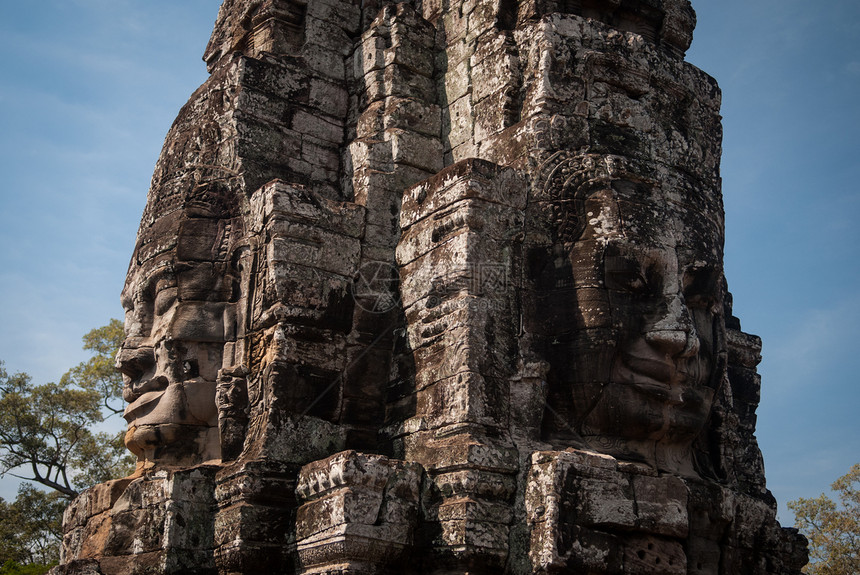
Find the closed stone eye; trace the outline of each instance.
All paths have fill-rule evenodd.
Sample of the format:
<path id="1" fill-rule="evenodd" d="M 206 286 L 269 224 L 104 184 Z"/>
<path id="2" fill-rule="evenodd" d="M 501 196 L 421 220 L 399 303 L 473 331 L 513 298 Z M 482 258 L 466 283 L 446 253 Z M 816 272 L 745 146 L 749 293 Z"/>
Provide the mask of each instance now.
<path id="1" fill-rule="evenodd" d="M 625 257 L 607 257 L 604 266 L 604 275 L 605 285 L 607 289 L 634 294 L 643 294 L 648 292 L 650 288 L 650 283 L 641 267 L 637 262 Z"/>

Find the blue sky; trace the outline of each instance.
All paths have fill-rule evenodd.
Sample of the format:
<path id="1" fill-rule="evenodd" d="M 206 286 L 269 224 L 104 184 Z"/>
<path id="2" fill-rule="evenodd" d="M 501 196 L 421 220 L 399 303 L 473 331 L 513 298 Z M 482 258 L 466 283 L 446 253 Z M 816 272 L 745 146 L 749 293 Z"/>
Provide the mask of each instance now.
<path id="1" fill-rule="evenodd" d="M 765 457 L 768 484 L 780 502 L 780 517 L 790 522 L 784 503 L 799 496 L 816 496 L 860 458 L 860 290 L 860 120 L 860 4 L 853 0 L 692 0 L 700 20 L 688 60 L 716 78 L 722 87 L 724 124 L 723 189 L 727 215 L 726 271 L 742 327 L 764 339 L 762 405 L 759 409 L 758 436 Z M 216 0 L 51 0 L 30 2 L 0 0 L 0 175 L 0 355 L 8 372 L 27 371 L 39 382 L 51 381 L 87 356 L 81 349 L 81 335 L 121 314 L 119 295 L 153 168 L 164 137 L 179 108 L 207 75 L 200 59 L 220 3 Z M 16 480 L 0 480 L 0 497 L 14 498 Z"/>

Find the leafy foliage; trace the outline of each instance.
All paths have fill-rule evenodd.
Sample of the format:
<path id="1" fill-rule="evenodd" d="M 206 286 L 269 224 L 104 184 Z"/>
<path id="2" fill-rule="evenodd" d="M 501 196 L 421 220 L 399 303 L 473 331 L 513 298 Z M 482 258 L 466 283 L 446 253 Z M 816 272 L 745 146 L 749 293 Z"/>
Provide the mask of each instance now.
<path id="1" fill-rule="evenodd" d="M 122 390 L 123 384 L 121 374 L 115 369 L 115 357 L 124 338 L 123 324 L 118 320 L 112 318 L 107 325 L 92 330 L 83 336 L 83 349 L 94 353 L 93 357 L 73 368 L 63 375 L 59 384 L 64 387 L 75 387 L 97 393 L 102 401 L 102 407 L 112 414 L 122 414 L 123 410 Z"/>
<path id="2" fill-rule="evenodd" d="M 113 318 L 108 325 L 92 330 L 83 337 L 84 349 L 93 352 L 93 357 L 65 373 L 58 383 L 34 384 L 26 373 L 7 374 L 0 360 L 0 475 L 8 474 L 38 483 L 54 491 L 45 492 L 27 483 L 20 485 L 16 501 L 9 503 L 0 498 L 0 575 L 41 575 L 57 562 L 62 534 L 62 513 L 69 500 L 85 487 L 127 475 L 133 470 L 134 459 L 123 446 L 123 432 L 110 433 L 96 429 L 106 418 L 122 413 L 122 379 L 114 367 L 114 358 L 123 339 L 122 324 Z"/>
<path id="3" fill-rule="evenodd" d="M 854 464 L 848 473 L 840 478 L 830 486 L 838 495 L 838 504 L 825 494 L 810 499 L 802 498 L 789 502 L 788 507 L 795 513 L 796 519 L 795 526 L 809 538 L 810 560 L 806 572 L 812 575 L 855 575 L 860 572 L 860 464 Z"/>
<path id="4" fill-rule="evenodd" d="M 17 477 L 33 480 L 57 491 L 70 498 L 78 494 L 70 475 L 77 450 L 82 445 L 93 441 L 91 426 L 102 421 L 98 395 L 92 391 L 66 387 L 56 384 L 31 385 L 31 378 L 22 372 L 9 377 L 0 363 L 0 474 L 25 467 L 32 476 L 26 477 L 12 473 Z"/>
<path id="5" fill-rule="evenodd" d="M 33 385 L 30 376 L 24 373 L 9 375 L 0 361 L 0 475 L 8 473 L 17 477 L 37 482 L 71 499 L 84 487 L 130 473 L 133 459 L 123 448 L 121 433 L 112 434 L 94 430 L 103 421 L 105 410 L 111 415 L 121 413 L 121 377 L 113 367 L 114 358 L 122 340 L 122 326 L 118 320 L 112 320 L 108 325 L 93 330 L 84 336 L 84 349 L 94 352 L 94 356 L 70 370 L 56 383 Z"/>
<path id="6" fill-rule="evenodd" d="M 0 566 L 0 575 L 44 575 L 56 563 L 44 564 L 32 564 L 22 565 L 16 562 L 10 560 Z"/>
<path id="7" fill-rule="evenodd" d="M 62 536 L 62 513 L 68 501 L 58 493 L 41 491 L 28 484 L 21 484 L 16 500 L 9 504 L 0 497 L 0 566 L 0 574 L 30 572 L 11 570 L 13 566 L 27 565 L 48 566 L 59 559 L 58 546 Z"/>

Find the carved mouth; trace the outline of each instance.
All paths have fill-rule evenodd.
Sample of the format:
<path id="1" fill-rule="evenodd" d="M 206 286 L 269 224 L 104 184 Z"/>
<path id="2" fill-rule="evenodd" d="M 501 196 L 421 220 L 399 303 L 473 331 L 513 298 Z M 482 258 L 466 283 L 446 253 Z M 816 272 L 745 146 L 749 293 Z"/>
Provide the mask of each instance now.
<path id="1" fill-rule="evenodd" d="M 127 405 L 122 416 L 128 421 L 141 416 L 144 410 L 149 411 L 155 407 L 163 394 L 164 394 L 164 389 L 156 391 L 151 391 L 144 393 L 132 402 Z"/>
<path id="2" fill-rule="evenodd" d="M 145 381 L 132 384 L 131 389 L 131 395 L 133 399 L 129 401 L 129 405 L 125 408 L 123 417 L 128 420 L 128 416 L 133 414 L 135 417 L 139 417 L 154 409 L 160 399 L 169 387 L 170 383 L 166 376 L 161 375 Z M 143 413 L 139 413 L 147 407 L 150 407 Z"/>
<path id="3" fill-rule="evenodd" d="M 150 379 L 142 381 L 134 381 L 127 385 L 123 391 L 124 399 L 130 403 L 134 402 L 139 398 L 149 392 L 156 391 L 163 391 L 169 384 L 168 380 L 165 376 L 161 375 Z"/>
<path id="4" fill-rule="evenodd" d="M 617 362 L 613 371 L 613 380 L 633 387 L 642 393 L 672 405 L 680 405 L 688 402 L 684 397 L 686 392 L 700 385 L 703 374 L 707 373 L 707 366 L 698 359 L 690 361 L 682 360 L 677 363 L 655 358 L 642 357 L 634 354 L 627 353 L 622 355 Z"/>
<path id="5" fill-rule="evenodd" d="M 638 357 L 633 355 L 625 354 L 622 358 L 622 363 L 630 372 L 635 379 L 644 378 L 652 382 L 670 385 L 676 377 L 677 369 L 675 365 L 660 359 Z"/>
<path id="6" fill-rule="evenodd" d="M 659 359 L 641 357 L 624 353 L 615 370 L 615 380 L 635 387 L 640 392 L 655 398 L 661 401 L 675 405 L 683 403 L 682 394 L 685 381 L 684 375 L 675 364 Z"/>
<path id="7" fill-rule="evenodd" d="M 215 405 L 215 382 L 209 382 L 200 377 L 171 383 L 163 388 L 156 388 L 144 393 L 129 403 L 124 411 L 123 416 L 129 424 L 140 426 L 154 424 L 178 424 L 211 426 L 217 415 L 217 409 Z"/>

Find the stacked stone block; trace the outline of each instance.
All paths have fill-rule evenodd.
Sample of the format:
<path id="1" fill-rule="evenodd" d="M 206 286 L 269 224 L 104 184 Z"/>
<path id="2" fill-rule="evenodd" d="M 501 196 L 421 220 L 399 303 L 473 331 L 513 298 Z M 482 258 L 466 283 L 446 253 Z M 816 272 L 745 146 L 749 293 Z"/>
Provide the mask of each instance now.
<path id="1" fill-rule="evenodd" d="M 53 571 L 73 575 L 144 573 L 423 574 L 658 573 L 797 575 L 806 551 L 797 533 L 779 527 L 754 434 L 760 340 L 739 330 L 722 277 L 719 88 L 711 78 L 683 61 L 696 20 L 688 0 L 224 0 L 204 56 L 211 77 L 190 99 L 171 128 L 156 169 L 123 296 L 128 336 L 117 361 L 126 378 L 130 446 L 141 460 L 134 476 L 85 491 L 66 512 L 63 564 Z M 653 420 L 600 435 L 637 405 L 650 405 Z M 601 404 L 605 388 L 616 392 L 618 413 Z M 603 363 L 612 367 L 603 380 L 583 374 Z M 189 441 L 171 418 L 200 432 Z M 641 322 L 665 315 L 660 331 Z M 642 313 L 619 313 L 626 303 Z"/>
<path id="2" fill-rule="evenodd" d="M 526 511 L 532 538 L 530 556 L 536 573 L 555 573 L 573 569 L 591 573 L 633 573 L 725 575 L 747 572 L 779 572 L 771 557 L 775 554 L 786 553 L 788 540 L 781 530 L 773 528 L 772 513 L 765 502 L 696 480 L 662 477 L 641 466 L 625 464 L 590 452 L 570 450 L 563 452 L 537 452 L 533 454 L 526 495 Z M 772 528 L 761 530 L 755 526 L 768 525 Z"/>
<path id="3" fill-rule="evenodd" d="M 126 573 L 138 575 L 179 572 L 200 575 L 216 573 L 212 545 L 215 527 L 213 508 L 215 467 L 198 467 L 174 472 L 161 471 L 133 480 L 119 480 L 100 485 L 86 492 L 67 509 L 64 516 L 65 533 L 61 561 L 74 565 L 71 569 L 101 573 Z M 98 557 L 98 562 L 91 560 L 74 560 Z"/>
<path id="4" fill-rule="evenodd" d="M 424 520 L 436 561 L 455 569 L 466 563 L 476 574 L 502 568 L 507 558 L 509 527 L 512 517 L 511 505 L 516 487 L 517 456 L 509 435 L 509 378 L 516 326 L 511 323 L 513 301 L 510 288 L 515 279 L 515 241 L 521 229 L 526 187 L 512 172 L 482 161 L 471 160 L 457 163 L 406 192 L 401 213 L 402 236 L 397 255 L 401 271 L 401 289 L 408 328 L 407 335 L 417 370 L 413 390 L 398 401 L 401 406 L 411 406 L 415 413 L 394 434 L 395 449 L 404 459 L 421 463 L 429 473 L 425 487 Z"/>
<path id="5" fill-rule="evenodd" d="M 373 449 L 384 413 L 385 396 L 396 332 L 403 322 L 399 312 L 396 269 L 392 264 L 400 231 L 398 217 L 403 189 L 441 169 L 440 114 L 433 89 L 433 63 L 430 50 L 433 43 L 433 29 L 407 4 L 391 4 L 382 9 L 361 36 L 349 61 L 353 74 L 351 86 L 351 118 L 354 123 L 354 135 L 346 154 L 351 179 L 347 183 L 352 190 L 354 201 L 366 209 L 367 216 L 358 275 L 353 292 L 356 303 L 344 382 L 344 423 L 350 428 L 351 446 L 360 449 Z"/>
<path id="6" fill-rule="evenodd" d="M 297 551 L 302 574 L 369 574 L 407 571 L 411 562 L 409 551 L 414 543 L 422 471 L 419 465 L 390 459 L 382 456 L 361 454 L 353 451 L 346 451 L 305 466 L 300 473 L 297 492 L 303 503 L 297 512 Z"/>

